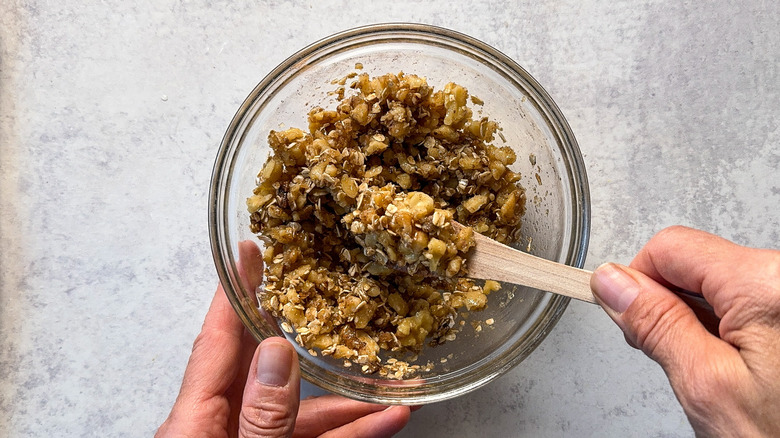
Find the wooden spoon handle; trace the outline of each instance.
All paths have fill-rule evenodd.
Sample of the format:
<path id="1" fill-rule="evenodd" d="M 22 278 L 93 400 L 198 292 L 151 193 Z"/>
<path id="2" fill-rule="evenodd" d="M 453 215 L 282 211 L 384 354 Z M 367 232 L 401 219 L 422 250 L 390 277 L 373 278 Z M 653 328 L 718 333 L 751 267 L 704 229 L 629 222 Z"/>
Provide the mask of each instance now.
<path id="1" fill-rule="evenodd" d="M 596 303 L 590 287 L 590 279 L 592 272 L 543 259 L 507 246 L 479 234 L 474 234 L 476 244 L 468 259 L 469 277 L 490 280 L 494 280 L 532 287 L 537 289 L 562 295 L 590 303 Z M 707 328 L 716 335 L 719 319 L 712 307 L 700 294 L 676 288 L 670 287 L 671 291 L 681 297 L 694 311 Z"/>
<path id="2" fill-rule="evenodd" d="M 590 303 L 597 303 L 590 287 L 590 280 L 592 272 L 543 259 L 502 244 L 475 232 L 474 236 L 476 244 L 468 258 L 468 277 L 489 280 L 493 280 L 532 287 L 537 289 L 562 295 Z M 717 335 L 719 319 L 712 307 L 701 294 L 670 287 L 671 291 L 679 296 L 689 305 L 704 324 L 713 334 Z M 453 227 L 463 227 L 458 222 L 453 222 Z"/>
<path id="3" fill-rule="evenodd" d="M 468 260 L 469 277 L 487 279 L 522 285 L 562 295 L 591 303 L 596 303 L 595 299 L 590 288 L 590 279 L 592 272 L 557 263 L 531 255 L 499 243 L 475 232 L 476 245 Z"/>

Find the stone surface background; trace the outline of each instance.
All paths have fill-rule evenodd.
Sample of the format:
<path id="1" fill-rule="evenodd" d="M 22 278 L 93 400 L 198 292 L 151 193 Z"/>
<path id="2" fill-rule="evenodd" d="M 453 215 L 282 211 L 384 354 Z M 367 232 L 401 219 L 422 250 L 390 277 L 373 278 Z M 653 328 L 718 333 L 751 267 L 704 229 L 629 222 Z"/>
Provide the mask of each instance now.
<path id="1" fill-rule="evenodd" d="M 709 230 L 746 245 L 776 248 L 780 231 L 780 148 L 779 5 L 775 2 L 579 1 L 420 1 L 370 2 L 328 1 L 182 1 L 96 2 L 4 0 L 0 5 L 0 436 L 149 436 L 166 416 L 177 393 L 186 361 L 217 282 L 209 249 L 206 216 L 208 183 L 217 146 L 237 107 L 255 84 L 284 58 L 317 39 L 357 25 L 391 21 L 421 22 L 452 28 L 488 42 L 520 63 L 548 90 L 566 116 L 580 144 L 589 173 L 593 210 L 588 269 L 608 260 L 627 263 L 650 236 L 667 225 L 682 224 Z M 498 380 L 461 398 L 422 408 L 400 436 L 692 436 L 692 432 L 660 368 L 627 345 L 618 330 L 598 307 L 573 302 L 554 331 L 525 362 Z"/>

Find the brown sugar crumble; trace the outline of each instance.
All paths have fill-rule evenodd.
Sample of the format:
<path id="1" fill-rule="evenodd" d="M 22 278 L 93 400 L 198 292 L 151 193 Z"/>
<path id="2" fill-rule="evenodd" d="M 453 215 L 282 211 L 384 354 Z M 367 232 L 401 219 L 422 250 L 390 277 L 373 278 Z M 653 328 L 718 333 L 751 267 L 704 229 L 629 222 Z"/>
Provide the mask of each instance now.
<path id="1" fill-rule="evenodd" d="M 340 100 L 334 109 L 315 108 L 309 112 L 307 131 L 295 128 L 270 132 L 268 140 L 272 153 L 259 173 L 253 195 L 247 199 L 252 231 L 264 241 L 265 282 L 258 293 L 262 307 L 283 321 L 282 327 L 313 355 L 331 356 L 343 361 L 345 367 L 357 366 L 363 373 L 379 373 L 382 377 L 402 379 L 433 369 L 433 364 L 412 364 L 425 344 L 436 345 L 455 338 L 462 325 L 458 312 L 482 310 L 487 304 L 487 295 L 501 287 L 493 280 L 480 285 L 467 278 L 465 255 L 474 244 L 474 231 L 505 243 L 517 243 L 527 195 L 519 183 L 520 175 L 508 169 L 517 160 L 513 149 L 490 144 L 501 128 L 487 118 L 473 119 L 466 88 L 452 83 L 437 91 L 422 77 L 402 73 L 371 77 L 367 73 L 351 74 L 336 83 L 350 88 L 337 94 Z M 466 226 L 459 231 L 452 229 L 452 219 Z M 404 355 L 414 356 L 408 362 L 398 359 Z"/>

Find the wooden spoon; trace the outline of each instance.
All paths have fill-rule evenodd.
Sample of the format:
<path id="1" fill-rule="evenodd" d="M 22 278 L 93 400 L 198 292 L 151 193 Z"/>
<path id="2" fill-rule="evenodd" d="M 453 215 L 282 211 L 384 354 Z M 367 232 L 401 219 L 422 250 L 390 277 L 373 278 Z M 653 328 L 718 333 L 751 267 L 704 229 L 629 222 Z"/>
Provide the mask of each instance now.
<path id="1" fill-rule="evenodd" d="M 544 259 L 515 249 L 475 232 L 474 236 L 476 244 L 468 254 L 467 267 L 469 277 L 478 279 L 493 280 L 526 286 L 591 303 L 597 303 L 590 287 L 590 279 L 592 272 Z M 712 307 L 700 294 L 671 286 L 667 286 L 669 290 L 678 295 L 692 310 L 709 331 L 717 336 L 719 320 Z M 465 226 L 452 220 L 452 227 L 457 230 Z"/>
<path id="2" fill-rule="evenodd" d="M 592 272 L 547 260 L 515 249 L 475 232 L 474 236 L 476 244 L 468 254 L 467 268 L 469 277 L 478 279 L 493 280 L 526 286 L 592 303 L 596 302 L 589 285 Z M 453 221 L 452 226 L 457 230 L 464 225 Z"/>

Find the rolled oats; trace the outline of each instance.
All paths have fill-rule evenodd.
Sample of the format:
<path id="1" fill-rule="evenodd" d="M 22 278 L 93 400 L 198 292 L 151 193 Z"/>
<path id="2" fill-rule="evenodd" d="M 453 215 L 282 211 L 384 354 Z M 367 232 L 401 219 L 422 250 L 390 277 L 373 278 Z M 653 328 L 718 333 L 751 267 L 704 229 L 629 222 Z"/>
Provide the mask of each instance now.
<path id="1" fill-rule="evenodd" d="M 473 231 L 506 243 L 518 242 L 521 218 L 525 209 L 526 192 L 519 184 L 520 176 L 508 168 L 517 160 L 512 148 L 492 145 L 495 134 L 502 138 L 499 126 L 485 117 L 475 121 L 467 104 L 469 95 L 464 87 L 451 83 L 437 91 L 421 77 L 400 73 L 373 77 L 361 72 L 333 82 L 354 91 L 350 94 L 340 87 L 335 94 L 340 100 L 335 109 L 315 108 L 309 112 L 307 132 L 296 128 L 270 132 L 267 140 L 273 152 L 257 176 L 255 192 L 247 201 L 252 230 L 264 241 L 265 284 L 259 295 L 263 308 L 283 320 L 282 327 L 313 355 L 331 356 L 342 361 L 346 368 L 358 363 L 363 373 L 376 373 L 387 378 L 404 378 L 433 369 L 433 363 L 410 365 L 427 342 L 432 345 L 454 340 L 464 321 L 457 321 L 459 310 L 478 311 L 487 305 L 487 295 L 501 287 L 495 281 L 479 285 L 467 278 L 465 255 L 474 244 Z M 467 226 L 456 232 L 450 223 L 453 219 Z M 398 359 L 406 352 L 414 355 L 409 362 Z M 472 97 L 472 103 L 482 105 L 482 101 Z"/>

